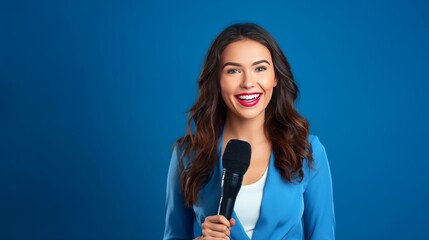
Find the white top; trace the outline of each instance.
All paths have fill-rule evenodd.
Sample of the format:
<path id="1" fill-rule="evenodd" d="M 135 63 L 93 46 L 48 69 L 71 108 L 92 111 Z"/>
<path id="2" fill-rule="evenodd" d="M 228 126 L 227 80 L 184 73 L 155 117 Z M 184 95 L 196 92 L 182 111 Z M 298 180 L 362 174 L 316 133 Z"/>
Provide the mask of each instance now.
<path id="1" fill-rule="evenodd" d="M 253 233 L 254 229 L 260 214 L 261 203 L 263 195 L 263 191 L 266 180 L 268 170 L 268 166 L 263 175 L 257 182 L 247 185 L 242 185 L 240 190 L 237 196 L 236 201 L 234 206 L 234 210 L 240 221 L 243 226 L 246 233 L 251 240 Z"/>

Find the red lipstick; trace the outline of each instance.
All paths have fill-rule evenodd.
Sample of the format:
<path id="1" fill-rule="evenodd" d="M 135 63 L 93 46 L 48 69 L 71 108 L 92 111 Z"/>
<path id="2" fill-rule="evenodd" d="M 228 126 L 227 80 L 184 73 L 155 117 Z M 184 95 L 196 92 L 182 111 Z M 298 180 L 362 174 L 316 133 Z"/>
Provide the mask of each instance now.
<path id="1" fill-rule="evenodd" d="M 256 105 L 259 101 L 261 96 L 262 96 L 262 93 L 258 92 L 254 92 L 256 93 L 245 93 L 239 94 L 235 96 L 237 100 L 242 106 L 247 107 L 252 107 Z"/>

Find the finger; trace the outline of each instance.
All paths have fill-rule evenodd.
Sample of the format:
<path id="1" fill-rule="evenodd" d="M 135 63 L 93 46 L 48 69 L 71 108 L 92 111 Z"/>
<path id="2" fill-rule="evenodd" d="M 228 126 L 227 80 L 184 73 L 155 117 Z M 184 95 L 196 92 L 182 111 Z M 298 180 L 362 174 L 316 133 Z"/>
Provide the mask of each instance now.
<path id="1" fill-rule="evenodd" d="M 231 227 L 235 225 L 236 224 L 236 220 L 233 218 L 231 218 L 230 221 L 230 225 Z"/>
<path id="2" fill-rule="evenodd" d="M 225 226 L 226 225 L 216 223 L 204 222 L 202 225 L 202 229 L 204 230 L 208 230 L 212 232 L 219 232 L 229 236 L 230 235 L 230 231 L 229 227 Z"/>
<path id="3" fill-rule="evenodd" d="M 207 218 L 205 219 L 213 223 L 219 223 L 224 225 L 228 227 L 232 226 L 230 224 L 230 223 L 224 216 L 220 215 L 215 215 L 211 216 L 205 217 Z"/>
<path id="4" fill-rule="evenodd" d="M 210 229 L 206 229 L 202 231 L 203 240 L 204 239 L 229 239 L 229 235 L 225 233 L 221 232 L 214 231 Z"/>

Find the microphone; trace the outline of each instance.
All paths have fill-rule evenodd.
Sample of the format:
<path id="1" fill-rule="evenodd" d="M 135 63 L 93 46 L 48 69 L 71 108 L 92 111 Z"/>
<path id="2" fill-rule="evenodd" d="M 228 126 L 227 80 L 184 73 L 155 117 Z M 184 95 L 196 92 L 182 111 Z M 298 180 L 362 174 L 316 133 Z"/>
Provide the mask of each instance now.
<path id="1" fill-rule="evenodd" d="M 233 210 L 236 198 L 242 184 L 243 176 L 247 170 L 250 164 L 251 154 L 251 145 L 247 142 L 235 139 L 232 139 L 227 143 L 222 160 L 223 167 L 222 186 L 222 191 L 218 214 L 224 216 L 230 221 Z"/>

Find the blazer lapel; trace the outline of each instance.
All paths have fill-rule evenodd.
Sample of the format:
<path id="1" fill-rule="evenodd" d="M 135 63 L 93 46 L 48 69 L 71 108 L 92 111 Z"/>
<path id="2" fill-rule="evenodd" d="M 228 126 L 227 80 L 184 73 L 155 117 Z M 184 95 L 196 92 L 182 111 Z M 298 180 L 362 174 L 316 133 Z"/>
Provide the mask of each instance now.
<path id="1" fill-rule="evenodd" d="M 244 229 L 244 228 L 235 212 L 236 211 L 233 211 L 232 216 L 236 221 L 236 223 L 231 229 L 231 239 L 234 240 L 250 240 Z"/>
<path id="2" fill-rule="evenodd" d="M 267 178 L 265 183 L 261 205 L 260 210 L 260 215 L 258 219 L 251 239 L 261 239 L 263 240 L 270 236 L 270 231 L 272 231 L 269 227 L 269 219 L 272 218 L 272 211 L 276 212 L 276 208 L 271 208 L 270 197 L 265 195 L 269 192 L 275 190 L 275 182 L 282 176 L 278 176 L 279 174 L 275 172 L 274 159 L 274 154 L 271 152 L 268 168 Z M 244 228 L 236 214 L 233 210 L 233 217 L 236 221 L 236 225 L 231 229 L 232 234 L 231 235 L 232 239 L 246 240 L 250 240 L 244 229 Z"/>
<path id="3" fill-rule="evenodd" d="M 275 158 L 274 153 L 271 152 L 268 173 L 263 192 L 263 196 L 261 204 L 260 215 L 253 234 L 252 239 L 257 240 L 261 240 L 269 238 L 272 239 L 283 239 L 291 229 L 293 229 L 297 223 L 300 223 L 303 210 L 302 193 L 302 184 L 290 183 L 283 179 L 279 171 L 275 166 Z M 296 214 L 298 210 L 300 214 Z"/>

